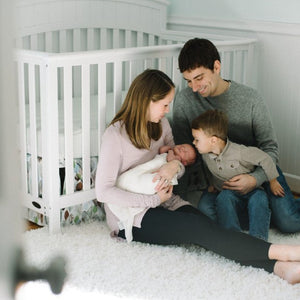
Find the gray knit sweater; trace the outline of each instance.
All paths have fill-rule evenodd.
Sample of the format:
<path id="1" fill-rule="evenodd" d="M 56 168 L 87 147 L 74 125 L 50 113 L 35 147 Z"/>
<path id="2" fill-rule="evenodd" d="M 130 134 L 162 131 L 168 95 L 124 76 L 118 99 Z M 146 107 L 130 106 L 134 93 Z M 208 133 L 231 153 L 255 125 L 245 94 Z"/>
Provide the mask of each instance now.
<path id="1" fill-rule="evenodd" d="M 278 145 L 268 109 L 262 98 L 256 90 L 236 82 L 232 81 L 229 89 L 224 93 L 215 97 L 208 97 L 204 98 L 198 93 L 193 91 L 188 87 L 182 90 L 176 97 L 173 108 L 172 128 L 175 141 L 176 144 L 187 143 L 192 143 L 193 139 L 191 132 L 191 124 L 192 120 L 205 111 L 211 109 L 217 109 L 223 111 L 227 114 L 229 121 L 228 136 L 231 141 L 240 144 L 257 147 L 269 154 L 277 165 L 278 159 Z M 198 161 L 193 167 L 186 169 L 186 174 L 181 181 L 177 193 L 184 197 L 184 191 L 188 185 L 190 189 L 204 189 L 207 185 L 204 174 L 205 170 L 200 155 Z M 262 168 L 258 167 L 250 174 L 256 178 L 258 187 L 267 180 Z"/>

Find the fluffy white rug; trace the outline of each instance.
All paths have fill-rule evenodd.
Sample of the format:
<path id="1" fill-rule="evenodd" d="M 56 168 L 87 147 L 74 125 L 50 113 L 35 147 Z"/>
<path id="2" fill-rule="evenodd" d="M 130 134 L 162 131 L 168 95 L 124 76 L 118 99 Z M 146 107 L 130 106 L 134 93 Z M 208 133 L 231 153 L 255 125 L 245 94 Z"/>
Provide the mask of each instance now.
<path id="1" fill-rule="evenodd" d="M 68 276 L 62 293 L 58 295 L 53 295 L 47 283 L 40 281 L 27 283 L 21 286 L 16 295 L 16 300 L 55 299 L 170 299 L 240 299 L 281 299 L 300 299 L 300 284 L 293 286 L 277 277 L 262 270 L 249 267 L 244 267 L 197 247 L 158 246 L 136 243 L 127 244 L 110 238 L 108 228 L 104 222 L 94 222 L 89 224 L 75 225 L 64 227 L 61 234 L 49 235 L 47 228 L 29 231 L 23 234 L 23 245 L 26 262 L 39 268 L 46 268 L 51 258 L 59 254 L 63 255 L 67 260 L 67 268 Z M 269 239 L 273 242 L 288 243 L 293 244 L 300 243 L 300 234 L 292 235 L 284 235 L 271 230 Z"/>

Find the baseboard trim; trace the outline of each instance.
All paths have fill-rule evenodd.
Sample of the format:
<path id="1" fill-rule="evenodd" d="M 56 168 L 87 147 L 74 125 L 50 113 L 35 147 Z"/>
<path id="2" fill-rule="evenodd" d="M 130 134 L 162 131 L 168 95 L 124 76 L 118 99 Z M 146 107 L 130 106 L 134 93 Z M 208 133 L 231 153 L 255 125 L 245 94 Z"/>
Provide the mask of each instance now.
<path id="1" fill-rule="evenodd" d="M 293 192 L 300 193 L 300 176 L 293 175 L 288 173 L 283 173 L 285 176 L 287 182 L 290 188 Z"/>

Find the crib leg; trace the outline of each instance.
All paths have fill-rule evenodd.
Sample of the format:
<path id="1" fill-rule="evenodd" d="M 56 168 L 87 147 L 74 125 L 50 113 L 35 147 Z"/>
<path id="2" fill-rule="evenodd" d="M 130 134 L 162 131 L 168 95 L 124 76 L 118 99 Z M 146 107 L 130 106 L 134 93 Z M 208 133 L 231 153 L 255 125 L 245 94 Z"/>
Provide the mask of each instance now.
<path id="1" fill-rule="evenodd" d="M 60 224 L 61 224 L 60 215 L 60 209 L 56 209 L 50 208 L 49 213 L 49 221 L 48 219 L 49 232 L 50 234 L 61 233 L 61 229 Z"/>

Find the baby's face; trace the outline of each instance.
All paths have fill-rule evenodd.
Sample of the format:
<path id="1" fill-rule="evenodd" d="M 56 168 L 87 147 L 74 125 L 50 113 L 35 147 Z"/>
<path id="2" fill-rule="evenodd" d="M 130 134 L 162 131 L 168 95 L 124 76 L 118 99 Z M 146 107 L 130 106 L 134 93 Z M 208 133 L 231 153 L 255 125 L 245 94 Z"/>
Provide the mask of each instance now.
<path id="1" fill-rule="evenodd" d="M 181 161 L 184 166 L 190 165 L 194 163 L 196 159 L 196 152 L 193 146 L 192 146 L 188 144 L 183 144 L 179 145 L 176 145 L 173 150 L 175 155 L 180 157 Z"/>

